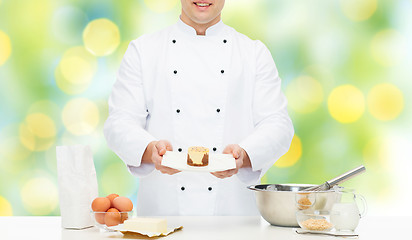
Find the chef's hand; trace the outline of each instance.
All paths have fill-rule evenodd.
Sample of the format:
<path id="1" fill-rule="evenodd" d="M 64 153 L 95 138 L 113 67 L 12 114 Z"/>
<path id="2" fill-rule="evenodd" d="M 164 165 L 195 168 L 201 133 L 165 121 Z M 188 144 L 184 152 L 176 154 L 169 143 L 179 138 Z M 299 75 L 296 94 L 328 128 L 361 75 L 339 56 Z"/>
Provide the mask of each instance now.
<path id="1" fill-rule="evenodd" d="M 227 146 L 226 147 L 223 151 L 224 154 L 232 154 L 235 159 L 236 164 L 236 168 L 223 171 L 213 172 L 211 174 L 221 179 L 233 176 L 234 174 L 238 173 L 239 169 L 243 167 L 250 167 L 251 165 L 249 157 L 245 150 L 242 148 L 237 144 L 231 144 Z"/>
<path id="2" fill-rule="evenodd" d="M 179 170 L 168 167 L 161 165 L 161 163 L 163 156 L 166 152 L 167 151 L 171 151 L 174 149 L 173 148 L 169 141 L 165 140 L 160 140 L 158 141 L 154 141 L 150 143 L 147 147 L 142 159 L 142 162 L 150 163 L 154 164 L 156 169 L 165 174 L 167 174 L 172 175 L 180 172 Z"/>

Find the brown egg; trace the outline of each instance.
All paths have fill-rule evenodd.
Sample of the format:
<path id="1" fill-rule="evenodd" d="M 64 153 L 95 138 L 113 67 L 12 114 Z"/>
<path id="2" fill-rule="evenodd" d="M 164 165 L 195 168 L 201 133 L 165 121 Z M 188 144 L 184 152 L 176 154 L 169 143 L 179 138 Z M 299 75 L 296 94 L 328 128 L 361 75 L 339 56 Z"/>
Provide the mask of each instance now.
<path id="1" fill-rule="evenodd" d="M 105 224 L 105 219 L 104 221 L 105 217 L 105 213 L 95 213 L 95 218 L 97 222 L 101 224 Z"/>
<path id="2" fill-rule="evenodd" d="M 95 199 L 94 199 L 91 206 L 93 211 L 98 212 L 106 212 L 110 207 L 110 200 L 108 198 L 104 197 L 99 197 Z"/>
<path id="3" fill-rule="evenodd" d="M 114 198 L 119 197 L 119 195 L 117 194 L 113 194 L 115 193 L 111 194 L 107 196 L 106 197 L 110 200 L 111 204 L 111 206 L 109 207 L 113 208 L 114 206 L 113 207 L 113 202 Z"/>
<path id="4" fill-rule="evenodd" d="M 122 212 L 121 215 L 121 222 L 119 223 L 124 223 L 124 221 L 128 219 L 128 213 Z"/>
<path id="5" fill-rule="evenodd" d="M 118 197 L 114 199 L 113 202 L 114 207 L 120 211 L 121 212 L 127 212 L 132 210 L 133 208 L 133 204 L 131 200 L 126 197 Z"/>
<path id="6" fill-rule="evenodd" d="M 119 224 L 121 220 L 121 216 L 118 210 L 114 208 L 110 208 L 105 214 L 105 216 L 104 220 L 106 225 L 109 226 L 115 226 Z"/>

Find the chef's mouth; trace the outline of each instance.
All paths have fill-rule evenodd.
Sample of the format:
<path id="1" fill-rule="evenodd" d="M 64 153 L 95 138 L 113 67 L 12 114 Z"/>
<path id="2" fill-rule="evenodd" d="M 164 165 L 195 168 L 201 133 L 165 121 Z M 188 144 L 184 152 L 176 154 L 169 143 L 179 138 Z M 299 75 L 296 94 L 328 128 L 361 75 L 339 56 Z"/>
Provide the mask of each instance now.
<path id="1" fill-rule="evenodd" d="M 212 3 L 202 2 L 194 2 L 192 3 L 199 7 L 208 7 L 212 5 Z"/>

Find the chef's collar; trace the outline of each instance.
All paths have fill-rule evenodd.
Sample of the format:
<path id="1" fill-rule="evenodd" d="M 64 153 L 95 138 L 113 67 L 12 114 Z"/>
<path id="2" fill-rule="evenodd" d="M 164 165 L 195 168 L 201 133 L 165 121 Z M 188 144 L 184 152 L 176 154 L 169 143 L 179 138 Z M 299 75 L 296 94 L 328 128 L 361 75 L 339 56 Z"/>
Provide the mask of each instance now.
<path id="1" fill-rule="evenodd" d="M 219 22 L 213 25 L 206 29 L 204 37 L 205 36 L 215 36 L 219 34 L 223 28 L 224 26 L 224 25 L 221 19 Z M 196 30 L 192 27 L 183 22 L 179 16 L 178 27 L 179 29 L 184 32 L 190 35 L 197 35 Z M 198 36 L 202 36 L 204 35 L 200 35 Z"/>

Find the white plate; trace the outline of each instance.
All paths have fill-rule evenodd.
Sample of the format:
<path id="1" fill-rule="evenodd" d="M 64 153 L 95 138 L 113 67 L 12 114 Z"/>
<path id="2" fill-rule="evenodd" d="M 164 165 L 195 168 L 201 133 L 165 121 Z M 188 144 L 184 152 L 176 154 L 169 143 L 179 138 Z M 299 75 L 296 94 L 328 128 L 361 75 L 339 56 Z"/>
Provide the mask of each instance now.
<path id="1" fill-rule="evenodd" d="M 209 154 L 209 162 L 208 166 L 201 167 L 189 166 L 187 163 L 187 153 L 179 152 L 167 151 L 162 160 L 162 165 L 183 171 L 188 171 L 209 172 L 222 171 L 236 168 L 236 164 L 235 160 L 231 154 Z"/>

